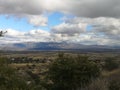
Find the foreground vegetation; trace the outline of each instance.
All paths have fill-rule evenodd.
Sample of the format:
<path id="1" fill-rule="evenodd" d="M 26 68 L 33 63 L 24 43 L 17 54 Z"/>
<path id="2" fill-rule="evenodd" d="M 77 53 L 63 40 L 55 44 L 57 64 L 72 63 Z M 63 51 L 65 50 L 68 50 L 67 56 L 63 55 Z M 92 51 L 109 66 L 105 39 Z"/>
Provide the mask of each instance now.
<path id="1" fill-rule="evenodd" d="M 100 57 L 96 59 L 94 56 L 94 58 L 87 55 L 77 55 L 65 54 L 61 53 L 55 58 L 52 59 L 54 60 L 49 59 L 45 61 L 46 62 L 36 59 L 36 58 L 31 61 L 30 62 L 27 58 L 25 62 L 25 58 L 22 58 L 22 60 L 18 62 L 15 61 L 13 62 L 10 61 L 10 58 L 6 57 L 3 58 L 2 56 L 0 59 L 0 90 L 120 90 L 120 67 L 119 69 L 120 63 L 119 58 L 115 57 L 106 57 L 101 59 Z"/>

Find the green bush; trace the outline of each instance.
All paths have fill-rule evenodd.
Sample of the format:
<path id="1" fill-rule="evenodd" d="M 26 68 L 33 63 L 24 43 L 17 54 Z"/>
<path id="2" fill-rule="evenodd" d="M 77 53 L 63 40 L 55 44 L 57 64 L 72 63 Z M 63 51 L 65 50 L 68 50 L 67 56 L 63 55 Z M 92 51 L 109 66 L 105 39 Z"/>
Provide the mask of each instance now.
<path id="1" fill-rule="evenodd" d="M 10 67 L 7 62 L 7 59 L 3 58 L 0 58 L 0 90 L 29 90 L 26 83 L 23 79 L 19 77 L 19 74 L 18 76 L 16 70 Z"/>
<path id="2" fill-rule="evenodd" d="M 79 56 L 75 58 L 74 58 L 70 56 L 64 56 L 64 54 L 59 54 L 59 57 L 50 65 L 48 73 L 48 77 L 50 81 L 49 88 L 48 90 L 74 90 L 85 86 L 89 84 L 93 79 L 98 77 L 100 75 L 100 71 L 97 65 L 93 62 L 88 60 L 88 57 L 84 56 Z"/>

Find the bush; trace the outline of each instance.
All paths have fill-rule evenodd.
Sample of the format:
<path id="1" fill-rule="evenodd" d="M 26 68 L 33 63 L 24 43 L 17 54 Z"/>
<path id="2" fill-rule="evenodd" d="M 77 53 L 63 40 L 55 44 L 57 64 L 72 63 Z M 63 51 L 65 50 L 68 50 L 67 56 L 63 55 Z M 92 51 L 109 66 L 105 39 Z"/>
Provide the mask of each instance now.
<path id="1" fill-rule="evenodd" d="M 113 80 L 109 82 L 109 90 L 120 90 L 120 81 L 116 80 Z"/>
<path id="2" fill-rule="evenodd" d="M 105 61 L 105 66 L 104 66 L 106 70 L 109 70 L 110 71 L 118 68 L 119 66 L 119 65 L 115 59 L 113 58 L 107 58 Z"/>
<path id="3" fill-rule="evenodd" d="M 118 71 L 109 76 L 108 79 L 109 85 L 108 86 L 109 90 L 120 90 L 120 70 L 118 70 Z"/>
<path id="4" fill-rule="evenodd" d="M 70 56 L 64 56 L 63 54 L 59 54 L 59 57 L 50 65 L 48 73 L 48 77 L 51 83 L 49 88 L 49 90 L 73 90 L 83 87 L 87 85 L 91 82 L 92 79 L 96 78 L 100 75 L 100 71 L 97 65 L 93 62 L 88 60 L 88 57 L 84 56 L 79 56 L 75 58 L 74 58 Z"/>
<path id="5" fill-rule="evenodd" d="M 7 62 L 7 59 L 3 58 L 0 58 L 0 89 L 3 90 L 28 90 L 26 82 L 21 78 L 17 75 L 16 70 L 10 67 L 9 66 Z"/>
<path id="6" fill-rule="evenodd" d="M 80 90 L 108 90 L 108 81 L 106 79 L 102 78 L 97 78 L 99 79 L 93 80 L 94 81 L 90 83 L 90 85 Z"/>

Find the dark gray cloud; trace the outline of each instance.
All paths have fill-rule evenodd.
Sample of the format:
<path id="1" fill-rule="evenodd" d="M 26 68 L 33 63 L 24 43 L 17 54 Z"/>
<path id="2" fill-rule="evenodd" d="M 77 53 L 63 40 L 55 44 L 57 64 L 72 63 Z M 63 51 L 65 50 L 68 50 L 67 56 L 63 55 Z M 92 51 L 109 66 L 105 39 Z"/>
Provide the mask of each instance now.
<path id="1" fill-rule="evenodd" d="M 82 17 L 94 17 L 92 18 L 97 17 L 120 17 L 120 0 L 63 0 L 65 1 L 59 0 L 29 0 L 31 1 L 25 0 L 0 0 L 0 13 L 3 14 L 21 14 L 32 15 L 36 15 L 43 14 L 45 12 L 52 12 L 56 11 L 65 13 L 69 13 Z"/>
<path id="2" fill-rule="evenodd" d="M 4 0 L 0 0 L 0 13 L 3 14 L 22 14 L 20 15 L 25 14 L 30 15 L 28 14 L 33 15 L 34 15 L 42 13 L 42 7 L 37 5 L 39 4 L 37 2 L 39 1 L 35 0 L 28 1 L 26 0 L 6 0 L 8 1 Z"/>
<path id="3" fill-rule="evenodd" d="M 93 17 L 91 18 L 98 17 L 120 17 L 120 0 L 76 0 L 78 1 L 75 1 L 79 3 L 75 5 L 74 3 L 73 7 L 76 7 L 71 10 L 71 11 L 77 15 L 79 16 L 86 17 Z"/>

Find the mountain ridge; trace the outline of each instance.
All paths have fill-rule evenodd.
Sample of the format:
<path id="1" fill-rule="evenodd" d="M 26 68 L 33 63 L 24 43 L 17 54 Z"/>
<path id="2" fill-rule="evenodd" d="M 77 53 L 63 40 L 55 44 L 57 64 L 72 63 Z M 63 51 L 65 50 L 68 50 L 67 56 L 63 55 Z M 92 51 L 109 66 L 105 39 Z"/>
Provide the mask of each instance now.
<path id="1" fill-rule="evenodd" d="M 4 50 L 8 51 L 7 50 L 17 51 L 21 50 L 20 51 L 24 50 L 23 51 L 27 50 L 30 51 L 28 50 L 33 51 L 31 50 L 36 51 L 43 51 L 41 50 L 46 51 L 49 50 L 47 51 L 62 50 L 71 50 L 76 51 L 74 50 L 79 51 L 79 50 L 88 51 L 120 51 L 120 47 L 118 46 L 114 46 L 100 45 L 85 45 L 77 43 L 73 43 L 61 42 L 26 42 L 28 43 L 24 42 L 26 43 L 20 43 L 6 44 L 1 44 L 0 46 L 0 50 Z"/>

